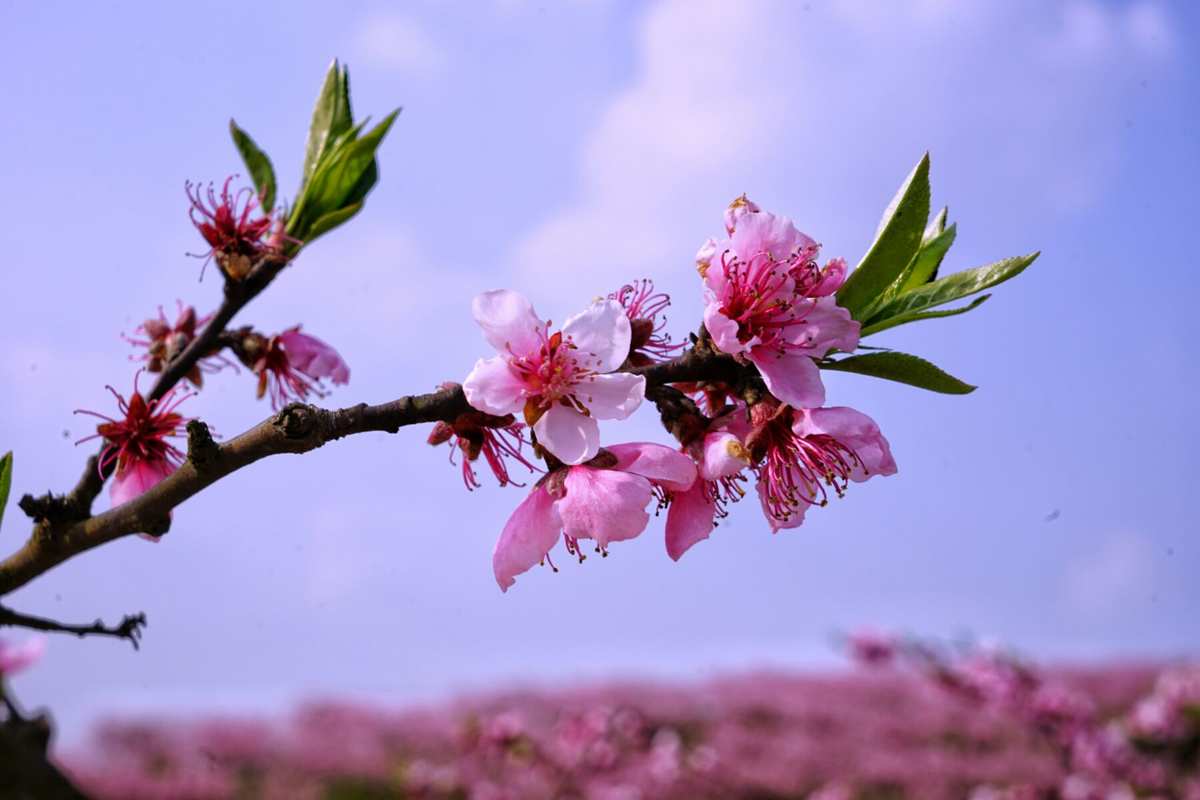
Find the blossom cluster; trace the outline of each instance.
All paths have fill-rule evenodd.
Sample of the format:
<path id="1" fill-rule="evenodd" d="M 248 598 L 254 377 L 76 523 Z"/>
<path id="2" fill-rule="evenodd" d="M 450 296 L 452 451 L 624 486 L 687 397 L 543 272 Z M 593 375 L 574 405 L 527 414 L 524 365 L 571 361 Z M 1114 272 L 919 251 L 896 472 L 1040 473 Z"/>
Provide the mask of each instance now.
<path id="1" fill-rule="evenodd" d="M 545 463 L 544 472 L 502 530 L 492 558 L 495 578 L 507 590 L 519 574 L 542 562 L 555 568 L 550 552 L 561 538 L 568 555 L 584 560 L 583 539 L 603 555 L 612 543 L 635 538 L 648 526 L 650 504 L 666 510 L 665 547 L 673 560 L 710 535 L 717 521 L 746 494 L 745 484 L 753 478 L 761 509 L 772 532 L 801 525 L 809 508 L 843 495 L 850 483 L 897 472 L 889 445 L 872 419 L 851 407 L 828 406 L 818 362 L 833 353 L 851 354 L 858 346 L 860 325 L 835 297 L 848 275 L 842 258 L 818 264 L 820 246 L 785 217 L 764 211 L 743 195 L 724 213 L 724 236 L 707 240 L 697 254 L 703 327 L 690 349 L 733 360 L 738 378 L 729 381 L 677 382 L 667 389 L 683 399 L 674 443 L 628 442 L 602 445 L 600 421 L 628 419 L 647 398 L 647 373 L 656 363 L 686 354 L 689 344 L 670 339 L 663 314 L 671 300 L 646 280 L 626 285 L 568 318 L 559 329 L 541 318 L 527 297 L 508 289 L 489 290 L 474 299 L 473 316 L 496 354 L 478 361 L 462 383 L 466 399 L 475 410 L 499 420 L 523 419 L 525 428 L 505 430 L 528 441 Z M 502 450 L 492 448 L 487 459 L 501 484 L 511 483 Z"/>
<path id="2" fill-rule="evenodd" d="M 565 689 L 498 692 L 402 712 L 331 702 L 307 706 L 285 719 L 215 717 L 191 722 L 152 718 L 113 720 L 99 726 L 89 747 L 64 757 L 66 767 L 92 796 L 122 800 L 357 797 L 486 800 L 734 800 L 754 798 L 803 798 L 807 800 L 1001 800 L 1131 796 L 1057 792 L 1073 773 L 1039 731 L 1009 713 L 991 713 L 928 681 L 895 669 L 825 674 L 754 673 L 724 677 L 700 685 L 629 683 Z M 1196 671 L 1168 670 L 1156 681 L 1155 667 L 1114 667 L 1045 671 L 1042 678 L 1114 720 L 1135 716 L 1144 696 L 1176 695 L 1179 680 L 1195 680 Z M 1173 790 L 1139 796 L 1193 800 L 1200 789 L 1193 776 Z"/>
<path id="3" fill-rule="evenodd" d="M 194 307 L 179 301 L 176 317 L 172 322 L 161 307 L 124 339 L 137 350 L 132 358 L 144 365 L 134 377 L 133 391 L 127 398 L 109 386 L 117 404 L 117 416 L 82 409 L 77 412 L 101 418 L 95 434 L 81 438 L 79 442 L 100 438 L 104 443 L 97 465 L 102 479 L 111 473 L 110 498 L 114 507 L 141 495 L 176 470 L 184 458 L 176 443 L 188 419 L 176 411 L 193 393 L 170 386 L 160 393 L 142 394 L 138 384 L 142 369 L 150 373 L 162 373 L 202 336 L 215 314 L 199 315 Z M 274 334 L 263 334 L 248 326 L 234 331 L 215 331 L 184 376 L 198 392 L 204 385 L 203 376 L 228 368 L 236 372 L 236 363 L 222 353 L 226 349 L 255 376 L 257 398 L 269 397 L 273 408 L 326 395 L 325 380 L 337 386 L 349 382 L 349 367 L 333 347 L 295 326 Z M 190 184 L 186 186 L 192 222 L 210 249 L 202 257 L 216 261 L 227 282 L 245 281 L 255 266 L 272 258 L 286 264 L 285 244 L 295 241 L 283 232 L 283 221 L 270 212 L 253 216 L 258 203 L 250 189 L 230 192 L 231 176 L 218 193 L 211 184 L 206 191 Z"/>
<path id="4" fill-rule="evenodd" d="M 1016 722 L 1056 752 L 1065 773 L 1051 783 L 1036 784 L 1025 780 L 977 788 L 971 800 L 1031 800 L 1051 796 L 1069 800 L 1132 800 L 1140 797 L 1200 799 L 1200 666 L 1184 665 L 1163 670 L 1148 693 L 1120 713 L 1105 713 L 1105 708 L 1083 690 L 1056 679 L 994 644 L 948 647 L 873 631 L 860 631 L 846 638 L 850 652 L 857 661 L 872 668 L 895 666 L 915 671 L 937 689 L 961 701 L 965 707 Z"/>

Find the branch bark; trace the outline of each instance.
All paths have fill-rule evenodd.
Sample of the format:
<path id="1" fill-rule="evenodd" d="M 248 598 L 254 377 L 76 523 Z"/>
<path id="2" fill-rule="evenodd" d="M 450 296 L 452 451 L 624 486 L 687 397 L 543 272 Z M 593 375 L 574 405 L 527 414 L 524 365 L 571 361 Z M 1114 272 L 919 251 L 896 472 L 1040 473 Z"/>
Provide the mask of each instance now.
<path id="1" fill-rule="evenodd" d="M 460 386 L 429 394 L 409 396 L 378 405 L 362 404 L 334 411 L 303 404 L 293 404 L 224 444 L 214 442 L 203 423 L 193 423 L 188 430 L 188 458 L 174 473 L 135 499 L 96 516 L 40 518 L 25 545 L 0 563 L 0 596 L 14 591 L 55 566 L 83 552 L 132 533 L 164 534 L 169 530 L 171 510 L 219 480 L 263 458 L 284 453 L 302 454 L 342 437 L 365 432 L 397 432 L 402 426 L 452 420 L 470 408 Z M 744 374 L 744 368 L 731 357 L 695 347 L 673 360 L 630 370 L 646 377 L 648 388 L 679 382 L 722 381 L 736 384 Z"/>

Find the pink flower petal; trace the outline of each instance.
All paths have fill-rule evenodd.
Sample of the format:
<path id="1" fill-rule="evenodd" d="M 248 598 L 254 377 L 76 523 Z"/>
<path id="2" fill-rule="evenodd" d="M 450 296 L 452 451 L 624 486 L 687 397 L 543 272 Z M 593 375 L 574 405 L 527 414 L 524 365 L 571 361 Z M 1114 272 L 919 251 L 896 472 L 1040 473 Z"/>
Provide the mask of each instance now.
<path id="1" fill-rule="evenodd" d="M 888 476 L 896 473 L 897 469 L 889 444 L 874 421 L 866 415 L 854 409 L 845 407 L 831 407 L 827 408 L 797 409 L 793 430 L 799 435 L 827 434 L 855 452 L 862 464 L 856 467 L 850 476 L 853 481 L 862 482 L 875 475 Z"/>
<path id="2" fill-rule="evenodd" d="M 770 392 L 786 404 L 800 408 L 815 407 L 824 404 L 825 392 L 819 370 L 812 358 L 804 353 L 790 350 L 782 352 L 761 346 L 751 351 L 747 358 L 757 366 Z"/>
<path id="3" fill-rule="evenodd" d="M 117 472 L 113 479 L 110 489 L 110 498 L 113 508 L 121 505 L 141 495 L 173 472 L 175 467 L 163 460 L 146 461 L 136 460 L 127 464 L 126 468 Z"/>
<path id="4" fill-rule="evenodd" d="M 707 498 L 705 481 L 696 481 L 690 490 L 673 494 L 666 521 L 666 547 L 668 555 L 676 561 L 691 547 L 698 542 L 709 537 L 713 529 L 716 510 L 716 505 Z"/>
<path id="5" fill-rule="evenodd" d="M 704 479 L 711 481 L 737 474 L 749 466 L 751 458 L 740 437 L 726 431 L 709 432 L 704 438 L 702 446 L 702 456 L 699 472 Z"/>
<path id="6" fill-rule="evenodd" d="M 737 322 L 725 316 L 721 309 L 720 301 L 712 300 L 706 305 L 704 313 L 704 324 L 717 347 L 720 351 L 734 355 L 742 353 L 758 342 L 757 336 L 751 342 L 743 342 L 738 339 L 739 326 Z M 709 273 L 722 271 L 719 266 L 715 265 Z"/>
<path id="7" fill-rule="evenodd" d="M 29 667 L 38 661 L 43 655 L 46 644 L 45 636 L 38 636 L 25 640 L 21 645 L 12 645 L 0 639 L 0 676 L 11 676 Z"/>
<path id="8" fill-rule="evenodd" d="M 592 458 L 599 452 L 600 437 L 598 424 L 595 418 L 586 416 L 571 408 L 556 404 L 541 416 L 533 427 L 539 444 L 564 463 L 570 465 L 579 464 Z"/>
<path id="9" fill-rule="evenodd" d="M 597 372 L 607 373 L 617 369 L 628 357 L 632 335 L 630 322 L 621 304 L 611 298 L 594 302 L 585 310 L 569 318 L 562 327 L 563 339 L 569 338 L 578 351 L 575 356 L 581 364 Z"/>
<path id="10" fill-rule="evenodd" d="M 819 246 L 815 241 L 797 229 L 789 218 L 760 211 L 756 213 L 744 214 L 738 219 L 738 223 L 730 238 L 731 248 L 743 259 L 748 259 L 759 253 L 768 252 L 777 260 L 784 261 L 797 252 L 806 254 L 810 257 L 815 254 Z"/>
<path id="11" fill-rule="evenodd" d="M 545 329 L 544 324 L 537 316 L 530 302 L 520 293 L 505 289 L 486 291 L 475 297 L 472 304 L 473 316 L 483 331 L 486 340 L 500 353 L 510 352 L 516 355 L 522 355 L 539 349 Z"/>
<path id="12" fill-rule="evenodd" d="M 682 492 L 691 488 L 696 479 L 696 469 L 692 460 L 683 454 L 667 446 L 653 443 L 626 443 L 609 446 L 605 448 L 618 458 L 618 462 L 614 469 L 637 474 L 673 492 Z"/>
<path id="13" fill-rule="evenodd" d="M 469 405 L 483 412 L 500 416 L 522 411 L 525 403 L 525 385 L 514 371 L 510 368 L 508 360 L 503 356 L 497 356 L 487 359 L 479 359 L 471 372 L 463 382 L 463 389 Z"/>
<path id="14" fill-rule="evenodd" d="M 300 332 L 298 328 L 280 333 L 279 339 L 288 357 L 289 365 L 312 378 L 329 378 L 336 386 L 348 383 L 350 372 L 348 366 L 335 349 L 318 338 Z"/>
<path id="15" fill-rule="evenodd" d="M 565 494 L 556 504 L 562 521 L 564 534 L 577 539 L 589 538 L 595 540 L 600 547 L 607 547 L 609 543 L 634 538 L 643 531 L 650 517 L 645 509 L 652 498 L 651 482 L 641 476 L 616 470 L 573 467 L 568 471 L 564 484 Z"/>
<path id="16" fill-rule="evenodd" d="M 787 340 L 793 344 L 803 346 L 809 355 L 815 358 L 823 357 L 834 349 L 844 352 L 852 352 L 859 345 L 860 323 L 852 319 L 848 310 L 838 305 L 834 297 L 822 297 L 817 299 L 812 307 L 803 314 L 803 323 L 790 328 L 787 333 Z"/>
<path id="17" fill-rule="evenodd" d="M 508 520 L 495 547 L 493 555 L 493 568 L 495 577 L 501 589 L 505 591 L 515 583 L 515 576 L 524 572 L 542 561 L 558 540 L 561 524 L 554 498 L 542 487 L 536 487 L 518 506 Z"/>
<path id="18" fill-rule="evenodd" d="M 575 386 L 575 395 L 588 409 L 592 417 L 599 419 L 624 419 L 632 415 L 644 400 L 646 382 L 644 376 L 625 373 L 609 373 L 589 376 Z"/>
<path id="19" fill-rule="evenodd" d="M 789 529 L 799 527 L 803 522 L 808 507 L 807 503 L 799 503 L 795 508 L 787 520 L 781 520 L 773 516 L 769 509 L 766 494 L 766 484 L 760 480 L 756 487 L 764 515 L 768 522 L 772 533 L 776 533 L 782 529 Z"/>

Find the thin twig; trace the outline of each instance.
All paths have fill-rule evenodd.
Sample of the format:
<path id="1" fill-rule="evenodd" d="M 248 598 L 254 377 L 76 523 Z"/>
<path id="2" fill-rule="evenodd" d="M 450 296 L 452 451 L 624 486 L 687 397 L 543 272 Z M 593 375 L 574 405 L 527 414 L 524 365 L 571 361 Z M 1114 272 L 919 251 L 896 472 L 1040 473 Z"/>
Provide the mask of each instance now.
<path id="1" fill-rule="evenodd" d="M 136 651 L 139 647 L 142 630 L 147 624 L 145 614 L 140 612 L 133 615 L 126 615 L 118 625 L 108 627 L 99 619 L 89 624 L 74 624 L 62 623 L 51 619 L 25 614 L 0 605 L 0 627 L 19 627 L 46 632 L 65 633 L 83 637 L 91 635 L 113 637 L 129 640 Z"/>

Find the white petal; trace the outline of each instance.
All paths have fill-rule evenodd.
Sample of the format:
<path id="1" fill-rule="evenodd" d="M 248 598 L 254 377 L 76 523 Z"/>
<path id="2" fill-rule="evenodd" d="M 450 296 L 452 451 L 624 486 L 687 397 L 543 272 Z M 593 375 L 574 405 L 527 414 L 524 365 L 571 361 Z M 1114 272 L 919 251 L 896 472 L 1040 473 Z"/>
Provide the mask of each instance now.
<path id="1" fill-rule="evenodd" d="M 593 458 L 599 451 L 599 427 L 596 420 L 565 406 L 555 404 L 534 425 L 538 443 L 565 464 L 576 465 Z"/>
<path id="2" fill-rule="evenodd" d="M 641 405 L 645 395 L 645 377 L 622 372 L 589 376 L 575 385 L 573 395 L 588 408 L 592 416 L 598 419 L 626 419 Z"/>
<path id="3" fill-rule="evenodd" d="M 543 322 L 538 318 L 529 300 L 519 293 L 511 290 L 499 289 L 485 292 L 475 297 L 472 303 L 473 316 L 482 329 L 486 340 L 500 353 L 510 352 L 521 355 L 539 349 L 541 341 L 540 335 L 545 331 Z"/>
<path id="4" fill-rule="evenodd" d="M 488 359 L 479 359 L 471 372 L 463 382 L 463 390 L 470 405 L 478 410 L 495 415 L 504 415 L 521 411 L 524 406 L 524 384 L 513 370 L 509 366 L 507 359 L 502 356 L 498 356 Z"/>
<path id="5" fill-rule="evenodd" d="M 631 326 L 623 307 L 614 300 L 597 300 L 583 311 L 568 319 L 561 330 L 565 339 L 569 337 L 577 350 L 576 357 L 579 362 L 588 368 L 601 373 L 611 372 L 619 367 L 628 356 L 631 340 Z"/>

